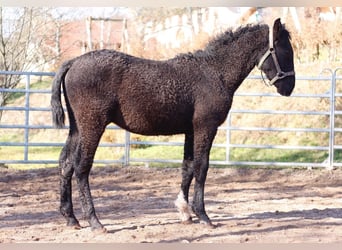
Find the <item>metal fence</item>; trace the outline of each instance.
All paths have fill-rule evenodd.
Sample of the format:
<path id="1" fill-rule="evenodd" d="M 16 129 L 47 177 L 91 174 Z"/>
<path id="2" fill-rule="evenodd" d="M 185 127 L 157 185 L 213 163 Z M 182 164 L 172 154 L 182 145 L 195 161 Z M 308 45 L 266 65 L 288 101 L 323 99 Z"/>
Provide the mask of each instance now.
<path id="1" fill-rule="evenodd" d="M 252 92 L 241 87 L 235 95 L 233 105 L 225 123 L 219 129 L 218 134 L 214 142 L 212 151 L 216 151 L 220 153 L 218 157 L 211 159 L 210 164 L 217 165 L 288 166 L 293 167 L 325 167 L 329 168 L 342 166 L 342 158 L 339 154 L 342 149 L 342 130 L 339 126 L 339 117 L 342 113 L 339 109 L 339 104 L 342 99 L 342 88 L 338 88 L 342 78 L 338 74 L 341 69 L 326 69 L 317 76 L 296 76 L 296 89 L 302 87 L 302 91 L 296 92 L 290 97 L 281 97 L 272 89 L 267 89 L 268 93 L 258 91 Z M 50 86 L 42 88 L 33 84 L 37 80 L 31 80 L 37 77 L 45 77 L 50 83 L 55 73 L 37 72 L 8 72 L 0 71 L 0 76 L 13 75 L 21 75 L 24 84 L 20 88 L 12 89 L 0 88 L 0 92 L 19 95 L 9 105 L 1 106 L 0 110 L 3 114 L 0 124 L 0 164 L 58 164 L 58 156 L 67 134 L 67 129 L 57 130 L 52 127 L 50 104 Z M 117 153 L 110 159 L 95 156 L 95 164 L 111 164 L 116 163 L 127 165 L 134 163 L 164 163 L 169 164 L 181 162 L 183 141 L 178 137 L 169 140 L 164 137 L 153 137 L 154 140 L 138 138 L 114 125 L 109 125 L 106 131 L 110 131 L 121 136 L 115 138 L 114 142 L 109 142 L 110 136 L 105 141 L 101 140 L 98 151 L 105 148 Z M 179 152 L 178 157 L 173 159 L 162 157 L 158 154 L 146 158 L 134 153 L 137 149 L 141 150 L 147 147 L 165 147 L 164 151 L 168 151 L 170 147 L 177 147 Z M 267 117 L 287 121 L 284 125 L 277 127 L 252 124 L 256 120 L 244 116 L 261 116 L 261 120 L 266 121 Z M 256 159 L 255 152 L 274 151 L 275 158 Z M 303 110 L 298 110 L 296 104 L 300 101 L 306 103 L 308 99 L 315 100 L 315 105 L 304 106 Z M 261 85 L 260 76 L 251 75 L 246 79 L 254 85 Z M 296 145 L 286 143 L 286 137 L 300 137 L 304 135 L 307 137 L 298 140 Z M 259 103 L 270 103 L 267 108 L 251 105 L 256 98 L 263 98 Z M 277 155 L 285 151 L 289 151 L 289 155 L 298 155 L 297 159 L 293 157 L 281 159 Z M 290 126 L 292 116 L 302 120 L 299 126 Z M 258 142 L 261 133 L 268 133 L 266 143 Z M 322 155 L 312 160 L 302 159 L 301 155 Z M 279 107 L 279 100 L 293 108 L 285 110 Z M 317 84 L 325 91 L 319 93 L 315 92 Z M 314 142 L 309 138 L 321 138 L 320 143 Z M 38 141 L 35 137 L 39 130 L 42 135 Z M 34 101 L 38 99 L 43 99 L 37 107 Z M 276 139 L 279 134 L 283 134 L 283 141 Z M 240 105 L 235 105 L 235 100 L 241 98 Z M 52 151 L 56 153 L 52 156 L 45 152 Z M 310 121 L 309 117 L 316 117 L 315 122 Z M 255 143 L 251 143 L 249 139 L 256 138 Z M 245 125 L 244 120 L 250 121 Z M 322 107 L 322 111 L 316 107 Z M 238 140 L 244 137 L 244 141 Z M 242 137 L 243 133 L 248 135 Z"/>

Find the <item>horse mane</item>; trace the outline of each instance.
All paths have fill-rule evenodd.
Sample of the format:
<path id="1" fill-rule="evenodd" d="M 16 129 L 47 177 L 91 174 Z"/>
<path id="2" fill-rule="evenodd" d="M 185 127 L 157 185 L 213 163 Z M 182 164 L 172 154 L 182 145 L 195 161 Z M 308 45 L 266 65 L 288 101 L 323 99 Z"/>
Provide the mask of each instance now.
<path id="1" fill-rule="evenodd" d="M 204 50 L 210 51 L 223 45 L 226 46 L 236 42 L 239 38 L 243 37 L 245 34 L 257 31 L 261 29 L 268 29 L 268 26 L 264 24 L 257 24 L 255 25 L 249 24 L 246 25 L 238 27 L 235 31 L 233 29 L 229 29 L 226 31 L 218 35 L 208 43 Z"/>
<path id="2" fill-rule="evenodd" d="M 264 36 L 269 36 L 265 34 L 269 27 L 267 24 L 248 24 L 239 27 L 236 29 L 231 28 L 211 39 L 203 49 L 192 52 L 177 54 L 179 55 L 169 60 L 184 61 L 198 61 L 203 59 L 207 61 L 211 61 L 218 56 L 216 55 L 222 53 L 229 54 L 235 52 L 239 50 L 243 50 L 243 46 L 247 46 L 248 42 L 254 42 L 252 41 L 248 41 L 238 42 L 239 39 L 246 39 L 246 35 L 260 31 L 265 31 Z M 283 28 L 280 35 L 283 39 L 291 39 L 289 31 L 286 29 L 283 23 Z M 262 33 L 259 34 L 262 35 Z"/>
<path id="3" fill-rule="evenodd" d="M 209 58 L 215 55 L 214 51 L 218 48 L 225 46 L 230 47 L 229 45 L 233 44 L 238 39 L 245 34 L 250 32 L 254 32 L 261 29 L 267 29 L 268 27 L 267 25 L 263 24 L 251 25 L 253 24 L 246 24 L 248 25 L 241 26 L 234 31 L 233 30 L 232 28 L 227 30 L 224 32 L 219 34 L 208 42 L 204 49 L 195 51 L 196 52 L 182 53 L 178 54 L 175 58 L 175 59 L 182 60 L 194 60 L 205 57 L 205 58 Z"/>

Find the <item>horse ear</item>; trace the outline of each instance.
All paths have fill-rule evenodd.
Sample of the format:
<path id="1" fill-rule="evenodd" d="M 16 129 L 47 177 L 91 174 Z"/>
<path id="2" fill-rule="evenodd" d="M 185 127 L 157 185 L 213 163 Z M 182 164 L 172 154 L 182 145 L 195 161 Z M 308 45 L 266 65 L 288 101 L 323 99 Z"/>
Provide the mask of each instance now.
<path id="1" fill-rule="evenodd" d="M 281 23 L 280 18 L 279 18 L 274 21 L 273 30 L 273 42 L 274 42 L 278 39 L 280 32 L 283 28 L 283 25 Z"/>

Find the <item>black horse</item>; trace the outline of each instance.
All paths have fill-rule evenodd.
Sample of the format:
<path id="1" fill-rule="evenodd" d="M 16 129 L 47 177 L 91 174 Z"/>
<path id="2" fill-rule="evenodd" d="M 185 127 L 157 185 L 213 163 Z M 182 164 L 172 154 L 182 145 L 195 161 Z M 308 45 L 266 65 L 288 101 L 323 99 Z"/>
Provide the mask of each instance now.
<path id="1" fill-rule="evenodd" d="M 255 66 L 259 67 L 281 95 L 290 96 L 295 85 L 293 54 L 289 33 L 277 18 L 271 30 L 267 25 L 250 25 L 240 28 L 235 31 L 229 30 L 209 42 L 205 49 L 186 54 L 181 54 L 169 60 L 157 61 L 139 58 L 115 51 L 109 50 L 93 51 L 66 62 L 61 66 L 53 81 L 51 102 L 54 125 L 62 128 L 64 124 L 64 114 L 61 102 L 61 84 L 63 88 L 70 124 L 69 135 L 60 155 L 60 211 L 67 221 L 67 225 L 79 228 L 79 223 L 73 212 L 71 182 L 72 175 L 75 173 L 80 193 L 83 211 L 92 229 L 105 230 L 96 215 L 90 191 L 88 179 L 93 162 L 94 155 L 101 137 L 107 125 L 113 122 L 122 128 L 135 133 L 146 135 L 162 135 L 185 134 L 184 159 L 182 166 L 182 175 L 181 190 L 175 203 L 180 212 L 182 221 L 189 224 L 192 220 L 188 200 L 190 183 L 195 178 L 192 210 L 202 223 L 213 226 L 204 208 L 204 189 L 208 167 L 210 150 L 219 125 L 224 122 L 231 107 L 234 93 Z"/>

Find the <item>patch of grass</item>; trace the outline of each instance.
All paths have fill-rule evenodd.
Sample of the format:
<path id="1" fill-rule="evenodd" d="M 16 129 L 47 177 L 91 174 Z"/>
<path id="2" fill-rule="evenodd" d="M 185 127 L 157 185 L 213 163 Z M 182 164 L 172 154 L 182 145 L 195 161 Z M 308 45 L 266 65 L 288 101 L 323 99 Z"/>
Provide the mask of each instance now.
<path id="1" fill-rule="evenodd" d="M 326 159 L 328 155 L 326 151 L 287 150 L 279 149 L 253 149 L 235 148 L 230 150 L 230 161 L 253 161 L 260 162 L 264 161 L 285 162 L 322 162 Z M 152 147 L 132 149 L 131 148 L 130 157 L 136 159 L 164 159 L 183 160 L 183 147 L 177 146 L 150 146 Z M 29 160 L 49 160 L 58 159 L 62 147 L 34 147 L 29 149 Z M 105 147 L 103 148 L 98 148 L 95 158 L 95 160 L 119 160 L 124 154 L 124 148 L 117 148 Z M 24 156 L 24 151 L 23 147 L 0 147 L 1 160 L 22 160 Z M 210 158 L 211 161 L 216 161 L 225 160 L 226 152 L 224 148 L 212 148 Z M 149 166 L 154 167 L 180 167 L 180 163 L 149 163 Z M 342 150 L 335 151 L 335 159 L 342 159 Z M 21 166 L 13 165 L 14 168 L 32 168 L 33 166 Z M 40 165 L 33 165 L 35 169 L 46 165 L 42 164 Z M 130 164 L 135 166 L 135 163 Z"/>
<path id="2" fill-rule="evenodd" d="M 232 149 L 230 161 L 253 161 L 260 162 L 264 161 L 269 162 L 303 162 L 301 163 L 309 162 L 318 163 L 322 162 L 326 159 L 328 154 L 326 151 L 312 150 L 295 150 L 273 149 L 251 149 L 247 148 L 243 149 L 242 148 L 238 149 Z"/>
<path id="3" fill-rule="evenodd" d="M 51 88 L 51 86 L 52 80 L 47 81 L 45 80 L 43 81 L 39 81 L 32 83 L 31 82 L 30 88 L 33 89 L 38 90 L 36 89 L 43 90 L 45 89 L 50 90 Z"/>
<path id="4" fill-rule="evenodd" d="M 52 147 L 30 147 L 29 150 L 29 159 L 32 160 L 49 160 L 58 159 L 60 153 L 62 148 L 60 147 L 54 147 L 50 146 Z"/>
<path id="5" fill-rule="evenodd" d="M 341 163 L 342 161 L 342 150 L 334 150 L 334 162 L 338 162 Z"/>
<path id="6" fill-rule="evenodd" d="M 242 148 L 233 148 L 230 152 L 230 161 L 255 161 L 260 162 L 265 161 L 274 162 L 312 162 L 316 163 L 323 162 L 327 158 L 328 154 L 326 151 L 312 150 L 295 150 L 273 149 L 264 149 Z M 181 160 L 183 156 L 183 147 L 175 146 L 152 146 L 148 148 L 138 149 L 131 150 L 131 157 L 133 158 L 152 159 L 156 158 L 161 159 L 176 159 Z M 210 160 L 215 161 L 222 161 L 226 159 L 226 150 L 223 148 L 212 148 L 210 156 Z M 342 156 L 342 151 L 340 151 L 340 155 Z"/>
<path id="7" fill-rule="evenodd" d="M 179 146 L 152 146 L 148 147 L 142 148 L 131 149 L 130 156 L 131 158 L 152 159 L 156 158 L 161 159 L 175 159 L 173 160 L 182 159 L 183 157 L 183 147 Z"/>
<path id="8" fill-rule="evenodd" d="M 51 81 L 37 81 L 39 82 L 35 82 L 31 83 L 30 88 L 31 89 L 37 89 L 41 90 L 46 89 L 50 89 L 51 87 Z M 14 93 L 10 93 L 8 97 L 7 102 L 9 104 L 14 102 L 25 95 L 25 93 L 23 92 L 12 92 Z M 20 83 L 18 85 L 16 89 L 22 90 L 20 89 L 25 89 L 25 84 Z"/>
<path id="9" fill-rule="evenodd" d="M 327 151 L 309 150 L 295 150 L 273 149 L 234 148 L 233 148 L 230 148 L 229 161 L 256 161 L 260 162 L 264 161 L 285 162 L 323 162 L 327 157 Z M 139 159 L 170 159 L 182 161 L 183 157 L 183 146 L 163 146 L 151 145 L 147 147 L 136 147 L 132 145 L 130 151 L 130 158 Z M 61 147 L 30 147 L 29 156 L 29 160 L 57 160 L 61 151 Z M 45 141 L 64 142 L 66 137 L 65 131 L 58 130 L 54 131 L 48 130 L 37 130 L 30 134 L 30 142 L 41 142 Z M 125 152 L 123 147 L 98 147 L 94 160 L 121 160 Z M 0 148 L 0 160 L 23 160 L 24 156 L 24 147 L 6 147 L 4 146 Z M 256 138 L 258 144 L 267 144 L 265 143 L 282 145 L 282 136 L 275 136 L 271 133 L 262 135 L 262 137 Z M 23 134 L 16 133 L 12 131 L 8 131 L 8 133 L 0 133 L 0 141 L 19 142 L 23 142 Z M 210 161 L 221 161 L 226 160 L 226 148 L 218 147 L 213 147 L 210 156 Z M 136 140 L 143 141 L 149 139 L 148 141 L 165 141 L 182 142 L 184 135 L 169 137 L 149 137 L 133 138 Z M 297 137 L 295 145 L 318 145 L 322 138 L 306 135 L 300 139 Z M 153 167 L 171 166 L 180 167 L 179 163 L 175 164 L 171 163 L 148 163 Z M 335 150 L 335 160 L 342 159 L 342 150 Z M 222 134 L 217 137 L 216 143 L 225 143 L 225 135 Z M 240 143 L 253 144 L 252 136 L 250 134 L 249 138 Z M 43 165 L 34 165 L 32 166 L 26 166 L 23 168 L 40 167 Z M 18 166 L 13 165 L 13 167 L 18 168 Z M 97 163 L 94 165 L 101 165 Z"/>
<path id="10" fill-rule="evenodd" d="M 24 158 L 24 148 L 22 147 L 18 147 L 15 146 L 11 147 L 0 147 L 0 160 L 23 160 Z"/>
<path id="11" fill-rule="evenodd" d="M 96 160 L 120 160 L 124 155 L 124 148 L 122 147 L 98 147 L 94 158 Z"/>
<path id="12" fill-rule="evenodd" d="M 24 136 L 24 132 L 22 131 L 19 132 L 17 131 L 14 132 L 7 129 L 5 130 L 4 128 L 4 130 L 0 132 L 0 141 L 5 142 L 21 142 L 23 140 Z"/>

